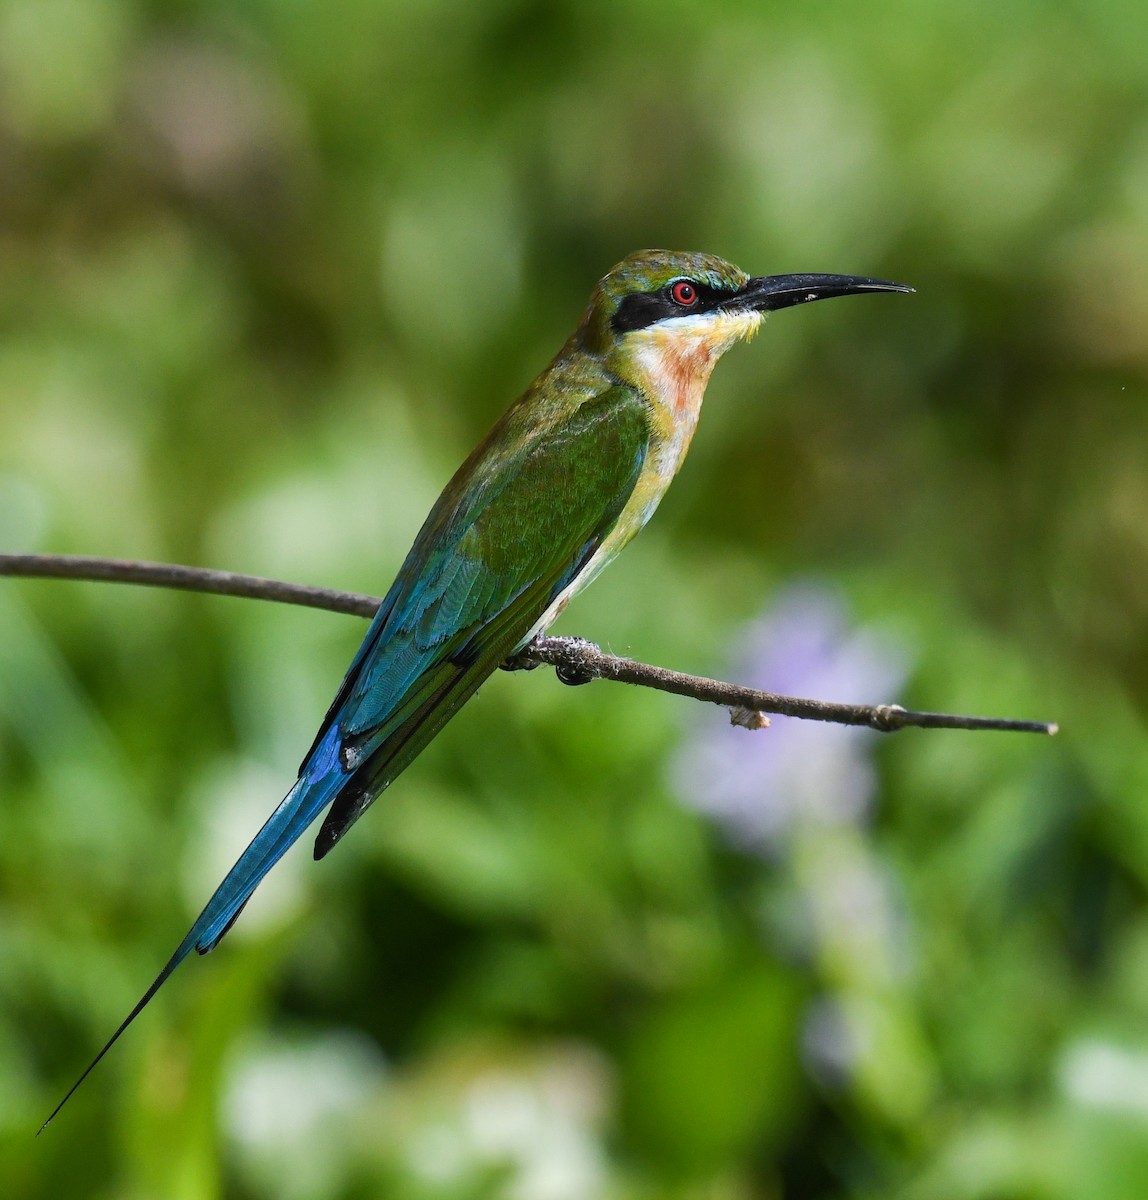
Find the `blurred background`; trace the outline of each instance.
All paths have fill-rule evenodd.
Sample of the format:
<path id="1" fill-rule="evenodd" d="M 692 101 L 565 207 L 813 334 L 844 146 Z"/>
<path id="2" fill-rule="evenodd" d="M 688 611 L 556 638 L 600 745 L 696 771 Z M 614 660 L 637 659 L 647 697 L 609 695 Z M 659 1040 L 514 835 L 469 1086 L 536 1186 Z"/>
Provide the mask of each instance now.
<path id="1" fill-rule="evenodd" d="M 217 954 L 185 965 L 42 1138 L 31 1134 L 140 994 L 287 785 L 365 628 L 357 619 L 250 602 L 91 584 L 5 580 L 0 587 L 0 1192 L 15 1198 L 527 1200 L 1141 1200 L 1148 1190 L 1148 444 L 1148 8 L 1118 0 L 927 6 L 908 0 L 842 5 L 623 1 L 0 0 L 0 547 L 181 561 L 383 593 L 440 486 L 494 419 L 558 349 L 604 270 L 638 246 L 711 250 L 755 273 L 830 271 L 903 279 L 918 293 L 787 310 L 718 367 L 691 457 L 653 524 L 557 627 L 651 662 L 807 695 L 1061 721 L 1061 737 L 909 731 L 890 737 L 782 722 L 753 734 L 688 701 L 603 683 L 569 690 L 546 671 L 494 678 L 326 862 L 311 863 L 308 838 L 276 869 Z"/>

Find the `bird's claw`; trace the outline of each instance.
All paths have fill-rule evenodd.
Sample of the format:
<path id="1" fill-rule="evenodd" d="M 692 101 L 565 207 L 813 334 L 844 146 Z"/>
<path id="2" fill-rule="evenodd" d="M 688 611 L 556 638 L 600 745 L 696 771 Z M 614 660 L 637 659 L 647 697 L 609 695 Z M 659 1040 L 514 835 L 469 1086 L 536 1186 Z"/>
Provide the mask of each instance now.
<path id="1" fill-rule="evenodd" d="M 537 639 L 532 639 L 532 641 L 510 656 L 499 665 L 499 669 L 510 672 L 519 671 L 532 671 L 545 664 L 538 659 L 531 656 L 530 651 Z"/>
<path id="2" fill-rule="evenodd" d="M 580 652 L 585 650 L 595 654 L 599 652 L 597 644 L 587 639 L 575 636 L 554 636 L 538 635 L 500 665 L 500 669 L 508 671 L 533 670 L 542 665 L 553 665 L 558 679 L 569 686 L 579 686 L 590 682 L 598 676 L 591 667 L 580 660 Z M 536 657 L 535 652 L 544 648 L 548 653 L 545 659 Z M 564 656 L 560 661 L 552 661 L 555 649 Z"/>
<path id="3" fill-rule="evenodd" d="M 586 650 L 596 654 L 600 651 L 597 644 L 585 638 L 574 636 L 563 636 L 549 639 L 560 644 L 563 651 L 571 657 L 567 661 L 555 663 L 555 671 L 558 679 L 569 686 L 579 686 L 592 682 L 596 675 L 592 669 L 583 662 L 578 661 L 581 652 Z"/>

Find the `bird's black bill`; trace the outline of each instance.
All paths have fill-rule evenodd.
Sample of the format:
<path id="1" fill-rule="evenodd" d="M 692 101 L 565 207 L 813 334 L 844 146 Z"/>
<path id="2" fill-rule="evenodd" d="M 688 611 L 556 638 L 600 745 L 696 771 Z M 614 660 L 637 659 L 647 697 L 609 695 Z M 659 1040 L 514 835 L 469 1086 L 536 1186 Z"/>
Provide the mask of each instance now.
<path id="1" fill-rule="evenodd" d="M 879 292 L 913 293 L 914 289 L 906 285 L 873 278 L 826 274 L 793 274 L 753 278 L 729 303 L 729 307 L 746 307 L 766 312 L 818 300 L 840 296 Z"/>

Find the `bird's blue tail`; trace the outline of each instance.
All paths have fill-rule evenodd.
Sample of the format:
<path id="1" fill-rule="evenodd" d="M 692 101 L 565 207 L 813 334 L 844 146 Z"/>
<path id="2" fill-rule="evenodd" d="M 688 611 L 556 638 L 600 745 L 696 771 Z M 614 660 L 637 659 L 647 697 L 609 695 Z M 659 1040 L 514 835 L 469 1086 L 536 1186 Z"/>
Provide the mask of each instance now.
<path id="1" fill-rule="evenodd" d="M 265 875 L 332 801 L 348 778 L 340 763 L 338 755 L 339 732 L 333 725 L 325 737 L 316 745 L 298 780 L 226 876 L 178 947 L 149 988 L 42 1125 L 39 1133 L 51 1122 L 95 1067 L 142 1011 L 178 966 L 194 950 L 203 955 L 214 948 L 226 933 Z"/>

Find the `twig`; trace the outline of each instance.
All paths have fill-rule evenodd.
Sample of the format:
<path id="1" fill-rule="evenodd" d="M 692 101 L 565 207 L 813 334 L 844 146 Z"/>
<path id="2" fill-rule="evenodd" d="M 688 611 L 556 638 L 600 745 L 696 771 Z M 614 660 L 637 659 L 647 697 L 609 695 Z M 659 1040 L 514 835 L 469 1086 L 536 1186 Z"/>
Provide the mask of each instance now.
<path id="1" fill-rule="evenodd" d="M 524 649 L 522 656 L 550 666 L 573 677 L 567 681 L 582 682 L 584 678 L 608 679 L 639 685 L 731 708 L 735 724 L 762 727 L 745 714 L 766 713 L 841 724 L 866 726 L 885 733 L 907 727 L 995 730 L 1055 734 L 1058 726 L 1042 722 L 909 711 L 898 705 L 854 705 L 791 697 L 753 689 L 749 687 L 691 675 L 605 653 L 594 644 L 575 638 L 552 637 L 538 640 Z"/>
<path id="2" fill-rule="evenodd" d="M 516 656 L 513 666 L 552 665 L 562 680 L 571 684 L 603 679 L 630 683 L 730 708 L 734 722 L 756 729 L 769 723 L 755 714 L 767 713 L 872 728 L 886 733 L 907 727 L 989 730 L 1055 734 L 1058 725 L 1043 722 L 910 711 L 896 705 L 853 705 L 789 697 L 649 665 L 605 653 L 594 644 L 578 638 L 548 637 L 536 639 Z M 378 597 L 188 566 L 82 556 L 0 554 L 0 575 L 120 582 L 282 602 L 370 618 L 381 602 Z"/>
<path id="3" fill-rule="evenodd" d="M 326 588 L 295 584 L 224 571 L 171 564 L 86 556 L 29 554 L 0 554 L 0 575 L 130 583 L 156 587 L 274 601 L 370 618 L 378 608 L 381 598 Z"/>

